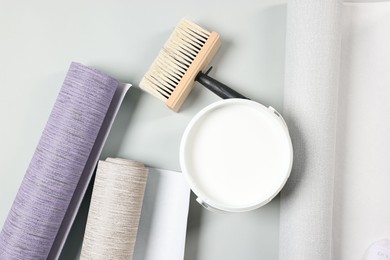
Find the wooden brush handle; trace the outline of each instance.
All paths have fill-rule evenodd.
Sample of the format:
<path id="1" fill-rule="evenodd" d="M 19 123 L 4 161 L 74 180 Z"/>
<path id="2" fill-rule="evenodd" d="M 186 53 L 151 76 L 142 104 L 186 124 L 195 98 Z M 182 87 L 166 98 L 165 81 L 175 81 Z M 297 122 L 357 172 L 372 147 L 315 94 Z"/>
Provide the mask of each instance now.
<path id="1" fill-rule="evenodd" d="M 202 72 L 199 72 L 195 80 L 197 81 L 210 90 L 223 99 L 236 98 L 249 99 L 224 84 L 214 79 L 206 74 Z"/>
<path id="2" fill-rule="evenodd" d="M 211 33 L 204 45 L 199 52 L 196 57 L 192 62 L 190 66 L 187 70 L 185 74 L 169 98 L 166 102 L 167 106 L 174 111 L 177 112 L 189 94 L 193 87 L 195 79 L 198 73 L 204 69 L 209 64 L 211 60 L 214 56 L 221 44 L 220 38 L 219 34 L 215 32 L 211 32 Z"/>

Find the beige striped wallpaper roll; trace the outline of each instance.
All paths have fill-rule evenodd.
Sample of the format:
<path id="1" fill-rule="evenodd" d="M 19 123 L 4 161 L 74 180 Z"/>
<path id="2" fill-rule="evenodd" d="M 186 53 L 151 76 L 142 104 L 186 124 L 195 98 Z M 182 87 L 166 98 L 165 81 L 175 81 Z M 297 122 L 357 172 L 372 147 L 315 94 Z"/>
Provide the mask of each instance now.
<path id="1" fill-rule="evenodd" d="M 147 168 L 143 164 L 125 159 L 108 158 L 106 161 L 100 161 L 98 165 L 91 201 L 80 259 L 92 259 L 96 260 L 119 259 L 132 259 L 138 228 L 148 172 Z"/>

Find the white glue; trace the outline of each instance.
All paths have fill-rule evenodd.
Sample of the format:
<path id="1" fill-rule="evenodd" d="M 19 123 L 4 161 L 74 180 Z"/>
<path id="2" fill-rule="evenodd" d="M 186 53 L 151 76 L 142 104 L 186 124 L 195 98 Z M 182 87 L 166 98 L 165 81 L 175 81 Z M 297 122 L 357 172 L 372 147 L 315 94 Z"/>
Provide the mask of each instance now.
<path id="1" fill-rule="evenodd" d="M 292 147 L 287 127 L 276 111 L 253 101 L 240 99 L 230 99 L 217 102 L 207 107 L 196 115 L 187 128 L 183 136 L 181 148 L 181 167 L 189 182 L 192 189 L 199 197 L 198 201 L 206 207 L 216 209 L 228 211 L 245 211 L 259 207 L 267 203 L 278 193 L 285 183 L 290 173 L 292 164 Z"/>

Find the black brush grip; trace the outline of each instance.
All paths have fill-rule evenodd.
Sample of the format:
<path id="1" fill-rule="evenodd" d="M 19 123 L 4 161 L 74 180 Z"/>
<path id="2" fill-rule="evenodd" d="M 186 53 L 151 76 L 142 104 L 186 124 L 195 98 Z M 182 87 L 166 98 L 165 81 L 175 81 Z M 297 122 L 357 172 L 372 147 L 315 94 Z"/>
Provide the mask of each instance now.
<path id="1" fill-rule="evenodd" d="M 224 84 L 214 79 L 206 74 L 200 71 L 195 79 L 195 80 L 210 90 L 223 99 L 237 98 L 248 99 L 248 98 L 242 95 Z"/>

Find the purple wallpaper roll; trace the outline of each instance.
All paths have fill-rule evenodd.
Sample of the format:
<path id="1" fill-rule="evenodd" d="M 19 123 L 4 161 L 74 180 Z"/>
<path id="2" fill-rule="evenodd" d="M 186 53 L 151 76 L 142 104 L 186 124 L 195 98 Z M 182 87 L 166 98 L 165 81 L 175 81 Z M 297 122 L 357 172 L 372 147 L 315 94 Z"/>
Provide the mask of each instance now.
<path id="1" fill-rule="evenodd" d="M 67 209 L 101 126 L 115 91 L 119 85 L 118 81 L 100 72 L 77 63 L 72 63 L 67 74 L 50 116 L 29 166 L 0 235 L 0 259 L 46 259 Z"/>

